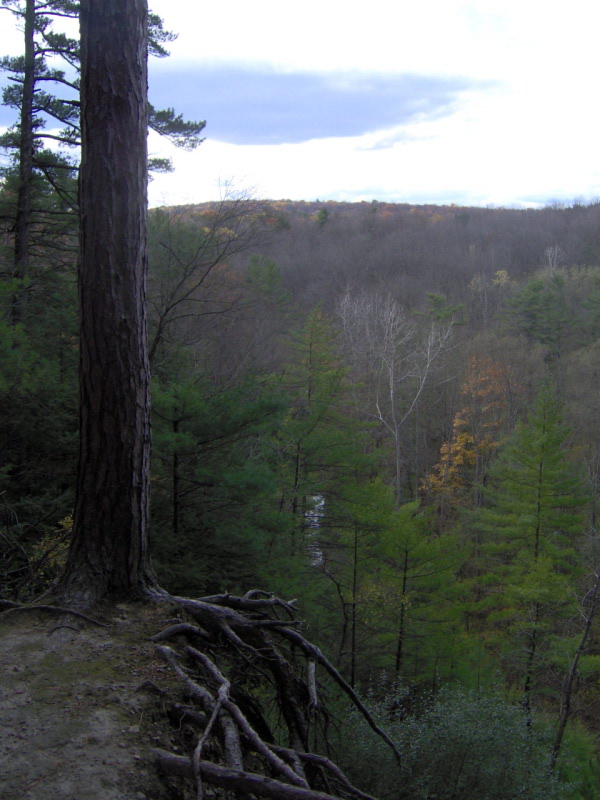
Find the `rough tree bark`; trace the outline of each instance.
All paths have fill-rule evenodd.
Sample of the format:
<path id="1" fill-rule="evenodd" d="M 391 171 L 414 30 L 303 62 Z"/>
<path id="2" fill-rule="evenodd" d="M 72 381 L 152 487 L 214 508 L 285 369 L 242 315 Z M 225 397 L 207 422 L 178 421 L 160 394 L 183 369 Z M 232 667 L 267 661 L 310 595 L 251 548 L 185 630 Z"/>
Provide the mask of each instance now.
<path id="1" fill-rule="evenodd" d="M 154 583 L 148 553 L 149 451 L 150 447 L 149 388 L 145 309 L 147 181 L 147 0 L 82 0 L 80 13 L 82 81 L 81 86 L 82 156 L 80 171 L 80 202 L 81 216 L 79 282 L 80 322 L 80 447 L 74 520 L 74 535 L 66 569 L 59 586 L 59 595 L 73 604 L 88 606 L 103 596 L 133 596 L 142 594 Z"/>
<path id="2" fill-rule="evenodd" d="M 35 18 L 35 7 L 34 0 L 27 0 L 23 13 L 24 37 L 25 46 L 20 123 L 19 164 L 19 178 L 15 225 L 14 262 L 14 276 L 17 282 L 16 290 L 13 296 L 11 319 L 13 326 L 23 321 L 27 294 L 27 277 L 29 270 L 29 251 L 33 179 L 33 157 L 34 145 L 33 122 L 33 107 L 35 72 L 35 47 L 34 40 Z"/>

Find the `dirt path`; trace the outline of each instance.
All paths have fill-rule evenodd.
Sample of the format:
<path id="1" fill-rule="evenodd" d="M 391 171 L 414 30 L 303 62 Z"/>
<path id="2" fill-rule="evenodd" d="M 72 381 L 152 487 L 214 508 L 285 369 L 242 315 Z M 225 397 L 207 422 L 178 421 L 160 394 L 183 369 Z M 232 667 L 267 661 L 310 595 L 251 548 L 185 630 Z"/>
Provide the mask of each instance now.
<path id="1" fill-rule="evenodd" d="M 152 768 L 148 755 L 150 746 L 164 745 L 168 734 L 160 696 L 139 686 L 148 679 L 163 689 L 177 686 L 167 667 L 157 660 L 149 637 L 160 630 L 168 612 L 165 608 L 138 606 L 118 606 L 104 613 L 110 628 L 93 627 L 72 617 L 29 612 L 0 619 L 0 800 L 164 800 L 170 795 Z"/>

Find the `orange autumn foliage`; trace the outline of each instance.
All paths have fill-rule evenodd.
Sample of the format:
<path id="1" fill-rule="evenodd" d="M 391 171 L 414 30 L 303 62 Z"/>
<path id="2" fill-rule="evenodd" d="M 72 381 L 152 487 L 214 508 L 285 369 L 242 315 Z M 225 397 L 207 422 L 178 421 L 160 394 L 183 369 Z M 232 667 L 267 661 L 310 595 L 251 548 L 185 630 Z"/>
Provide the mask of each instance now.
<path id="1" fill-rule="evenodd" d="M 507 369 L 486 356 L 475 356 L 470 359 L 466 377 L 460 391 L 462 404 L 453 421 L 451 439 L 440 446 L 440 460 L 426 476 L 422 483 L 422 489 L 431 503 L 437 506 L 438 515 L 443 521 L 451 517 L 457 508 L 476 501 L 472 488 L 483 483 L 493 456 L 506 434 L 508 410 L 508 386 L 513 393 L 515 389 L 514 376 L 507 374 Z"/>

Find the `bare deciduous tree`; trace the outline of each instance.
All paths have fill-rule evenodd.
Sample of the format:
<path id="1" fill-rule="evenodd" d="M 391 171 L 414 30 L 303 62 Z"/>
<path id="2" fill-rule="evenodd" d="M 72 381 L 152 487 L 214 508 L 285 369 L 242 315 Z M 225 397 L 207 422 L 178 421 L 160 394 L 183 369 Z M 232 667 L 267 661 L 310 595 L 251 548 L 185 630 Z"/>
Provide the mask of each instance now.
<path id="1" fill-rule="evenodd" d="M 404 426 L 415 410 L 424 391 L 431 379 L 435 363 L 450 346 L 453 322 L 440 323 L 433 321 L 424 329 L 414 322 L 391 296 L 371 295 L 351 295 L 347 292 L 338 304 L 338 314 L 342 323 L 345 344 L 355 375 L 366 384 L 366 396 L 365 413 L 379 422 L 391 437 L 394 446 L 396 500 L 398 505 L 402 502 L 406 460 L 403 443 Z"/>

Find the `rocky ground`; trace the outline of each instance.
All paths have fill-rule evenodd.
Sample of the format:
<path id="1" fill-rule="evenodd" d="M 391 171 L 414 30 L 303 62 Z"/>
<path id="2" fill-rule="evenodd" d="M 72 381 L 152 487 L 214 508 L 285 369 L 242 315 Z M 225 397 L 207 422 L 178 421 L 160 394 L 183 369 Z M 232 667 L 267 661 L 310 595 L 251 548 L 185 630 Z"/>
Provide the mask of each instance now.
<path id="1" fill-rule="evenodd" d="M 175 678 L 159 659 L 149 638 L 163 628 L 170 611 L 163 606 L 123 605 L 101 610 L 100 617 L 109 627 L 96 627 L 68 615 L 28 611 L 0 615 L 0 800 L 163 800 L 173 797 L 167 783 L 163 782 L 153 768 L 149 750 L 154 746 L 169 746 L 170 733 L 165 711 L 166 698 L 179 692 Z M 155 689 L 170 691 L 168 696 Z"/>

